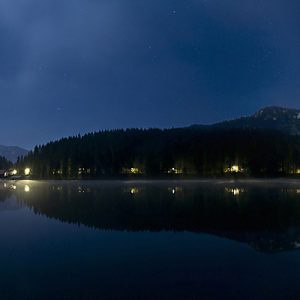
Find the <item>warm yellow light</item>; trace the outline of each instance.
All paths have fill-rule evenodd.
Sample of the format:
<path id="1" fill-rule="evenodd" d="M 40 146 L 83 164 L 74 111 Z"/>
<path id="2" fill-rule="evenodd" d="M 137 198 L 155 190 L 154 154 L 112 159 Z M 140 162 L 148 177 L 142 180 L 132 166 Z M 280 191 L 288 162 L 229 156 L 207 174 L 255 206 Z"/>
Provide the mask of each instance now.
<path id="1" fill-rule="evenodd" d="M 131 187 L 130 193 L 133 194 L 137 194 L 139 192 L 138 188 L 134 188 L 136 187 L 132 188 Z"/>
<path id="2" fill-rule="evenodd" d="M 27 185 L 25 185 L 24 190 L 26 192 L 30 192 L 30 187 Z"/>
<path id="3" fill-rule="evenodd" d="M 231 166 L 226 169 L 225 170 L 226 173 L 237 173 L 242 172 L 240 173 L 244 172 L 244 170 L 241 166 L 237 165 L 233 165 Z"/>
<path id="4" fill-rule="evenodd" d="M 25 176 L 26 176 L 30 175 L 31 171 L 31 169 L 29 168 L 25 168 L 24 172 Z"/>
<path id="5" fill-rule="evenodd" d="M 130 167 L 130 172 L 133 174 L 139 174 L 140 172 L 138 168 L 136 168 L 132 167 L 131 169 Z"/>
<path id="6" fill-rule="evenodd" d="M 245 191 L 244 189 L 240 188 L 226 188 L 226 191 L 230 193 L 235 196 L 238 196 Z"/>
<path id="7" fill-rule="evenodd" d="M 231 172 L 239 172 L 240 169 L 238 165 L 233 165 L 231 168 Z"/>
<path id="8" fill-rule="evenodd" d="M 16 169 L 15 168 L 12 172 L 12 175 L 16 175 L 18 173 Z"/>
<path id="9" fill-rule="evenodd" d="M 233 195 L 236 196 L 240 195 L 241 190 L 237 188 L 236 188 L 234 189 L 233 190 Z"/>
<path id="10" fill-rule="evenodd" d="M 174 167 L 172 167 L 169 171 L 168 169 L 168 174 L 182 174 L 183 172 L 183 170 L 182 169 L 178 169 Z"/>

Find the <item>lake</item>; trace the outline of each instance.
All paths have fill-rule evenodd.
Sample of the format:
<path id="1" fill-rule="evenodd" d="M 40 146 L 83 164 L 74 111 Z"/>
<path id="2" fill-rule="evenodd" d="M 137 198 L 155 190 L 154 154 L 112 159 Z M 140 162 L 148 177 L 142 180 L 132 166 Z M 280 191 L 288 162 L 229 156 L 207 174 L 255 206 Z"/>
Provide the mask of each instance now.
<path id="1" fill-rule="evenodd" d="M 0 283 L 1 299 L 295 299 L 300 297 L 300 180 L 194 180 L 194 181 L 57 181 L 48 182 L 28 181 L 0 181 L 0 235 L 1 239 L 0 258 Z"/>

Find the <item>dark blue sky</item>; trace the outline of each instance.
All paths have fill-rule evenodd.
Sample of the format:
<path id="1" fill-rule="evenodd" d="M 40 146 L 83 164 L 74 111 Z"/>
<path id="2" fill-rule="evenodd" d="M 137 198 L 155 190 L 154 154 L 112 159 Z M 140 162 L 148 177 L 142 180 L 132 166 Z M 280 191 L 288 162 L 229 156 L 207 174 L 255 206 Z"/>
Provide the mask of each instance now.
<path id="1" fill-rule="evenodd" d="M 129 0 L 0 0 L 0 69 L 1 117 L 0 144 L 17 145 L 30 148 L 34 145 L 65 136 L 108 128 L 131 127 L 174 127 L 200 123 L 211 123 L 252 113 L 264 105 L 279 105 L 300 108 L 300 90 L 300 0 L 294 0 Z"/>

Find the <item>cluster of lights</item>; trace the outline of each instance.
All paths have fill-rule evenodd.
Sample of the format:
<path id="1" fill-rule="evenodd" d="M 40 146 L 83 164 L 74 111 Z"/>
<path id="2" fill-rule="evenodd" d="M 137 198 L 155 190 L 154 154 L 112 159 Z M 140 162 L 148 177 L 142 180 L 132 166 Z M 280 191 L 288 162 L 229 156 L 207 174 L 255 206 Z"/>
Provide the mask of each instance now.
<path id="1" fill-rule="evenodd" d="M 130 168 L 130 173 L 133 174 L 137 174 L 141 173 L 139 169 L 137 168 L 134 167 Z"/>
<path id="2" fill-rule="evenodd" d="M 19 173 L 17 169 L 15 169 L 5 172 L 5 177 L 11 176 L 15 176 L 19 174 L 17 173 Z M 31 173 L 31 169 L 27 167 L 27 168 L 24 169 L 24 174 L 25 176 L 29 176 Z"/>
<path id="3" fill-rule="evenodd" d="M 237 165 L 233 165 L 229 167 L 224 171 L 227 173 L 242 173 L 244 170 L 241 166 Z"/>
<path id="4" fill-rule="evenodd" d="M 183 170 L 182 169 L 178 169 L 174 167 L 172 168 L 169 170 L 168 169 L 168 174 L 182 174 L 183 172 Z"/>
<path id="5" fill-rule="evenodd" d="M 13 184 L 9 185 L 6 184 L 8 183 L 4 183 L 3 187 L 7 189 L 16 190 L 17 190 L 17 185 Z M 30 186 L 29 185 L 25 185 L 23 189 L 25 193 L 29 193 L 31 190 Z"/>
<path id="6" fill-rule="evenodd" d="M 90 174 L 91 173 L 91 169 L 89 168 L 85 168 L 81 167 L 79 168 L 78 169 L 78 175 L 86 174 Z"/>
<path id="7" fill-rule="evenodd" d="M 132 174 L 136 174 L 134 175 L 138 174 L 142 174 L 143 173 L 139 168 L 135 167 L 130 167 L 132 168 L 123 168 L 122 171 L 123 174 L 129 174 L 127 175 Z"/>

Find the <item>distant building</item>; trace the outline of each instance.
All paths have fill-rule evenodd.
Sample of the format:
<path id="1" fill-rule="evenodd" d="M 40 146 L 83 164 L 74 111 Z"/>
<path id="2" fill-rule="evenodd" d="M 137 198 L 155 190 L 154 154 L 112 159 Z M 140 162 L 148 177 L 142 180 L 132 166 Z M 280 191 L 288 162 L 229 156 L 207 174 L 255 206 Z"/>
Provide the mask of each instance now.
<path id="1" fill-rule="evenodd" d="M 183 169 L 182 168 L 178 168 L 172 167 L 174 168 L 169 169 L 167 173 L 170 174 L 183 174 Z"/>
<path id="2" fill-rule="evenodd" d="M 127 175 L 131 174 L 134 175 L 143 174 L 142 170 L 139 170 L 141 169 L 134 167 L 130 167 L 132 168 L 123 168 L 122 170 L 122 174 L 127 174 Z"/>
<path id="3" fill-rule="evenodd" d="M 18 173 L 19 172 L 15 169 L 8 169 L 10 170 L 6 171 L 6 176 L 16 176 Z"/>
<path id="4" fill-rule="evenodd" d="M 244 172 L 244 168 L 240 167 L 242 166 L 237 165 L 233 165 L 231 166 L 230 166 L 224 170 L 226 174 L 227 173 L 242 173 Z"/>
<path id="5" fill-rule="evenodd" d="M 5 170 L 0 170 L 0 178 L 5 178 L 7 175 L 7 171 Z"/>

